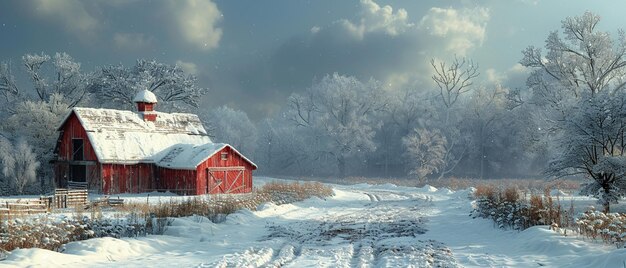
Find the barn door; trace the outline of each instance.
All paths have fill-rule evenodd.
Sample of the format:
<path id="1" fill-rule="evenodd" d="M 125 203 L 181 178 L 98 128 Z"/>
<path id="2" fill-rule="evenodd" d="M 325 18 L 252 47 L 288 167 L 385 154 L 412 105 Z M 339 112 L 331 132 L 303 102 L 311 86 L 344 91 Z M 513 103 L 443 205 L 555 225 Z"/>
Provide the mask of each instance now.
<path id="1" fill-rule="evenodd" d="M 209 193 L 213 194 L 222 193 L 236 193 L 243 192 L 244 188 L 243 174 L 245 169 L 244 167 L 217 167 L 215 168 L 208 168 L 207 170 L 210 184 Z"/>

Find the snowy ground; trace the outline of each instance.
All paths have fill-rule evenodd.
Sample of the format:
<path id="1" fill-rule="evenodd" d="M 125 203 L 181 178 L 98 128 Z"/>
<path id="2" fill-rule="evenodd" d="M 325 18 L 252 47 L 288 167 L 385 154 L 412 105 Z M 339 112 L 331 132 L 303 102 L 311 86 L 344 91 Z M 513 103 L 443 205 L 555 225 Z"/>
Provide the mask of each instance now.
<path id="1" fill-rule="evenodd" d="M 626 257 L 626 249 L 619 249 L 572 236 L 564 237 L 544 227 L 534 227 L 522 232 L 495 229 L 490 220 L 469 218 L 471 206 L 467 191 L 454 192 L 430 187 L 418 188 L 360 184 L 349 186 L 334 186 L 336 195 L 325 200 L 315 198 L 293 204 L 282 205 L 264 204 L 255 212 L 244 210 L 229 216 L 224 223 L 214 224 L 204 218 L 191 217 L 175 220 L 165 235 L 122 239 L 102 238 L 70 243 L 63 254 L 39 249 L 23 249 L 12 251 L 7 260 L 0 262 L 0 266 L 19 267 L 112 267 L 260 267 L 523 267 L 623 267 Z M 267 179 L 255 177 L 261 184 Z"/>

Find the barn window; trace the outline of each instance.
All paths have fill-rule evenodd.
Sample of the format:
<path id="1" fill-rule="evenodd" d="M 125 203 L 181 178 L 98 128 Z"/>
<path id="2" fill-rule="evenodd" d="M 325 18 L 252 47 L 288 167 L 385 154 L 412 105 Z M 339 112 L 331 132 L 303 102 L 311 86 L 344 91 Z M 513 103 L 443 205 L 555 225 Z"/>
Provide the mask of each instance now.
<path id="1" fill-rule="evenodd" d="M 227 160 L 228 158 L 228 153 L 224 152 L 222 152 L 221 155 L 221 160 Z"/>
<path id="2" fill-rule="evenodd" d="M 83 139 L 72 139 L 72 160 L 79 161 L 84 160 L 84 152 Z"/>

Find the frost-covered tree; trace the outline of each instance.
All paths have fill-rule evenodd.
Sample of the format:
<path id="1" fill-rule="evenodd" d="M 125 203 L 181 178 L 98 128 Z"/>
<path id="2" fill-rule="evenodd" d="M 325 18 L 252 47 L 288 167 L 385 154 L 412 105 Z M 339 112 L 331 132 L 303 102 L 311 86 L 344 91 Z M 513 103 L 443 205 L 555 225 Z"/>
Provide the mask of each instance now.
<path id="1" fill-rule="evenodd" d="M 439 171 L 445 163 L 444 158 L 446 151 L 445 147 L 447 142 L 445 138 L 439 130 L 415 129 L 413 133 L 403 138 L 402 141 L 406 148 L 406 154 L 411 166 L 410 174 L 414 174 L 421 180 L 425 179 L 427 176 Z"/>
<path id="2" fill-rule="evenodd" d="M 397 161 L 397 156 L 406 150 L 402 142 L 402 138 L 410 134 L 414 128 L 429 128 L 433 110 L 430 104 L 430 92 L 421 91 L 414 88 L 406 88 L 399 90 L 391 90 L 386 92 L 388 99 L 388 108 L 382 113 L 378 113 L 375 119 L 383 124 L 376 132 L 374 140 L 377 145 L 376 150 L 363 158 L 362 163 L 367 166 L 363 171 L 364 175 L 389 177 L 390 176 L 401 176 L 406 175 L 407 163 L 402 161 Z"/>
<path id="3" fill-rule="evenodd" d="M 596 30 L 601 17 L 586 11 L 582 16 L 565 18 L 562 22 L 563 39 L 556 30 L 550 33 L 546 41 L 547 53 L 543 54 L 541 49 L 530 46 L 522 52 L 524 56 L 520 63 L 534 69 L 526 82 L 533 92 L 532 102 L 538 107 L 539 117 L 549 128 L 547 134 L 557 139 L 556 154 L 551 161 L 548 173 L 557 176 L 572 174 L 584 174 L 593 181 L 582 192 L 598 197 L 607 212 L 611 202 L 616 202 L 623 191 L 619 177 L 620 170 L 618 162 L 624 143 L 622 124 L 619 120 L 623 119 L 623 96 L 626 86 L 624 75 L 626 64 L 626 40 L 624 32 L 620 30 L 617 38 L 613 38 L 610 33 Z"/>
<path id="4" fill-rule="evenodd" d="M 311 175 L 316 171 L 321 171 L 315 167 L 318 167 L 331 164 L 325 160 L 326 154 L 320 154 L 317 149 L 321 146 L 319 136 L 312 133 L 308 129 L 288 124 L 283 120 L 279 120 L 274 129 L 275 133 L 278 138 L 272 147 L 273 171 L 279 174 L 288 174 Z"/>
<path id="5" fill-rule="evenodd" d="M 326 155 L 332 156 L 337 164 L 338 171 L 340 176 L 345 176 L 347 157 L 373 151 L 376 147 L 373 139 L 376 129 L 380 126 L 379 122 L 375 122 L 374 115 L 384 109 L 387 103 L 379 83 L 372 79 L 365 84 L 354 77 L 344 76 L 336 74 L 324 76 L 320 81 L 315 83 L 303 94 L 292 94 L 289 98 L 288 117 L 295 126 L 303 127 L 309 129 L 309 134 L 319 142 L 320 146 L 315 148 L 319 157 Z"/>
<path id="6" fill-rule="evenodd" d="M 256 161 L 262 166 L 265 172 L 274 172 L 274 163 L 277 157 L 273 157 L 276 155 L 276 149 L 280 139 L 277 133 L 276 125 L 275 121 L 271 118 L 265 118 L 258 124 L 257 128 L 258 144 L 256 152 L 257 152 L 257 157 L 255 157 Z"/>
<path id="7" fill-rule="evenodd" d="M 5 161 L 5 156 L 11 156 L 13 153 L 13 146 L 11 142 L 5 136 L 0 136 L 0 161 L 2 165 L 2 169 L 6 168 L 4 167 L 12 168 L 14 165 L 12 158 L 7 158 Z M 11 187 L 12 189 L 12 183 L 10 178 L 4 175 L 3 171 L 1 176 L 2 180 L 0 184 L 0 190 L 1 190 L 0 194 L 7 195 L 12 193 Z"/>
<path id="8" fill-rule="evenodd" d="M 244 154 L 251 155 L 255 152 L 257 145 L 256 127 L 250 120 L 244 111 L 236 110 L 226 106 L 222 106 L 212 110 L 208 114 L 202 115 L 203 119 L 211 126 L 213 139 L 216 142 L 228 143 Z"/>
<path id="9" fill-rule="evenodd" d="M 580 100 L 578 105 L 572 106 L 569 112 L 571 116 L 566 118 L 562 124 L 563 133 L 557 141 L 560 152 L 549 164 L 549 174 L 556 176 L 562 176 L 582 174 L 587 176 L 593 180 L 583 186 L 582 193 L 596 197 L 603 207 L 605 212 L 609 212 L 610 204 L 616 204 L 626 193 L 626 158 L 624 150 L 626 146 L 626 93 L 622 91 L 613 93 L 606 91 L 601 91 L 592 96 L 588 93 L 582 93 L 584 97 Z"/>
<path id="10" fill-rule="evenodd" d="M 532 101 L 544 108 L 548 120 L 556 121 L 567 115 L 565 111 L 582 97 L 584 92 L 593 95 L 603 90 L 615 91 L 624 89 L 626 81 L 624 77 L 624 67 L 626 67 L 626 39 L 624 32 L 620 30 L 617 38 L 613 39 L 609 33 L 596 30 L 601 17 L 587 11 L 580 17 L 569 17 L 562 21 L 563 39 L 556 30 L 551 32 L 546 40 L 546 54 L 542 53 L 541 48 L 530 46 L 523 51 L 523 59 L 519 62 L 525 66 L 534 69 L 528 79 L 527 84 L 533 91 Z"/>
<path id="11" fill-rule="evenodd" d="M 37 97 L 41 101 L 49 101 L 53 94 L 59 94 L 63 96 L 70 107 L 74 107 L 86 98 L 88 92 L 90 76 L 81 72 L 80 68 L 81 64 L 75 61 L 72 57 L 65 53 L 56 53 L 53 57 L 43 54 L 26 54 L 23 58 L 23 62 L 27 72 L 32 80 Z M 47 63 L 51 64 L 52 70 L 45 70 L 44 68 Z"/>
<path id="12" fill-rule="evenodd" d="M 447 141 L 445 146 L 444 165 L 439 171 L 439 179 L 452 172 L 453 172 L 468 150 L 468 136 L 460 130 L 460 124 L 462 121 L 462 112 L 458 103 L 463 100 L 462 96 L 467 93 L 472 89 L 474 79 L 479 76 L 478 65 L 471 60 L 456 57 L 450 64 L 442 61 L 438 63 L 433 59 L 431 62 L 434 72 L 432 79 L 436 84 L 439 90 L 435 106 L 441 107 L 438 112 L 437 124 L 437 128 L 441 130 Z"/>
<path id="13" fill-rule="evenodd" d="M 472 94 L 467 106 L 467 111 L 464 129 L 470 130 L 474 134 L 472 142 L 473 147 L 470 153 L 478 162 L 478 177 L 482 179 L 487 174 L 488 164 L 498 165 L 496 161 L 489 156 L 491 149 L 497 150 L 501 148 L 492 148 L 494 147 L 507 146 L 503 144 L 497 144 L 498 136 L 498 130 L 502 128 L 504 122 L 500 121 L 503 117 L 505 112 L 506 98 L 506 89 L 496 85 L 493 89 L 481 88 L 476 89 Z"/>
<path id="14" fill-rule="evenodd" d="M 2 96 L 4 102 L 9 103 L 13 102 L 20 94 L 20 90 L 17 84 L 17 81 L 14 76 L 12 72 L 12 67 L 10 62 L 0 62 L 0 93 Z"/>
<path id="15" fill-rule="evenodd" d="M 68 112 L 68 104 L 62 95 L 56 93 L 51 95 L 48 101 L 34 101 L 28 100 L 17 103 L 14 108 L 14 111 L 8 115 L 0 129 L 12 140 L 22 140 L 32 145 L 32 149 L 38 162 L 43 163 L 43 168 L 39 169 L 39 175 L 43 180 L 52 178 L 52 166 L 49 162 L 54 159 L 54 150 L 58 136 L 57 128 L 63 118 Z M 51 185 L 51 181 L 41 181 L 41 186 L 45 188 Z"/>
<path id="16" fill-rule="evenodd" d="M 201 97 L 207 93 L 208 89 L 197 86 L 197 78 L 192 75 L 186 74 L 180 66 L 161 63 L 151 60 L 139 59 L 134 66 L 129 68 L 122 65 L 108 66 L 103 67 L 96 73 L 90 90 L 98 96 L 97 105 L 116 108 L 135 109 L 133 99 L 136 93 L 140 90 L 147 89 L 155 93 L 159 101 L 159 108 L 168 111 L 182 110 L 194 107 L 198 107 L 198 103 Z"/>
<path id="17" fill-rule="evenodd" d="M 19 140 L 15 146 L 12 146 L 4 137 L 0 142 L 0 158 L 2 161 L 2 172 L 5 177 L 9 179 L 16 192 L 19 194 L 23 194 L 25 187 L 36 180 L 37 174 L 37 170 L 40 164 L 37 160 L 35 155 L 32 150 L 32 148 L 25 140 Z"/>
<path id="18" fill-rule="evenodd" d="M 90 86 L 91 74 L 82 72 L 80 63 L 76 62 L 71 56 L 65 53 L 57 53 L 52 57 L 46 54 L 43 53 L 39 54 L 27 54 L 22 57 L 23 65 L 32 83 L 32 89 L 23 89 L 13 74 L 11 62 L 4 62 L 0 63 L 0 94 L 2 94 L 3 100 L 9 104 L 25 100 L 41 101 L 48 102 L 53 95 L 62 95 L 66 101 L 69 108 L 74 107 L 88 98 L 88 90 Z M 13 107 L 10 105 L 2 107 L 6 110 L 11 110 Z M 35 98 L 31 98 L 32 94 Z"/>
<path id="19" fill-rule="evenodd" d="M 41 189 L 43 190 L 52 184 L 45 179 L 51 179 L 52 168 L 50 162 L 53 158 L 53 152 L 58 134 L 56 130 L 61 119 L 67 113 L 70 108 L 85 102 L 88 98 L 91 78 L 91 73 L 85 73 L 81 71 L 81 64 L 65 53 L 57 53 L 53 56 L 42 54 L 27 54 L 22 57 L 23 65 L 33 88 L 23 87 L 29 83 L 18 81 L 13 74 L 10 62 L 4 62 L 0 64 L 0 107 L 3 123 L 0 127 L 3 135 L 11 141 L 23 140 L 32 146 L 32 150 L 38 162 L 43 163 L 44 168 L 38 169 L 38 175 L 41 179 Z"/>
<path id="20" fill-rule="evenodd" d="M 456 57 L 450 64 L 443 61 L 437 62 L 433 59 L 431 59 L 431 65 L 435 73 L 433 74 L 432 79 L 435 82 L 439 89 L 439 95 L 441 102 L 445 108 L 445 123 L 448 123 L 450 119 L 450 114 L 458 101 L 461 95 L 470 91 L 473 84 L 473 79 L 479 76 L 478 65 L 471 60 Z"/>
<path id="21" fill-rule="evenodd" d="M 405 89 L 399 91 L 390 99 L 389 116 L 389 120 L 398 127 L 401 136 L 406 136 L 416 128 L 422 128 L 432 120 L 433 114 L 433 108 L 429 100 L 433 98 L 425 92 L 421 92 L 414 89 Z"/>

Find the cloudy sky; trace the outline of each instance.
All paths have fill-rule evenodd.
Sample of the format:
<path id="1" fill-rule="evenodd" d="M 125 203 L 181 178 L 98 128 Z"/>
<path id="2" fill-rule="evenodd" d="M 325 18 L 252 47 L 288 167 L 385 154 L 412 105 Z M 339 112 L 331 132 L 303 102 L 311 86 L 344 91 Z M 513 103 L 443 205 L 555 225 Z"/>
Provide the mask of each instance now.
<path id="1" fill-rule="evenodd" d="M 201 87 L 209 87 L 211 93 L 203 102 L 205 107 L 223 104 L 246 111 L 253 120 L 277 112 L 291 92 L 303 91 L 316 78 L 335 72 L 364 79 L 374 78 L 382 81 L 388 90 L 408 87 L 420 89 L 434 86 L 430 82 L 431 69 L 429 63 L 430 58 L 449 60 L 456 55 L 469 57 L 479 64 L 481 73 L 480 79 L 485 85 L 499 83 L 514 87 L 522 86 L 526 71 L 517 64 L 521 56 L 521 50 L 530 45 L 542 46 L 549 32 L 559 29 L 561 20 L 568 16 L 577 16 L 588 10 L 602 16 L 600 28 L 613 33 L 626 26 L 622 11 L 626 9 L 626 1 L 518 0 L 501 1 L 439 0 L 406 1 L 390 0 L 285 0 L 263 1 L 175 0 L 136 1 L 114 0 L 80 1 L 74 0 L 30 0 L 26 1 L 0 1 L 0 61 L 19 62 L 22 54 L 66 52 L 82 63 L 83 69 L 88 71 L 102 65 L 122 64 L 130 66 L 140 57 L 178 65 L 199 77 Z"/>

